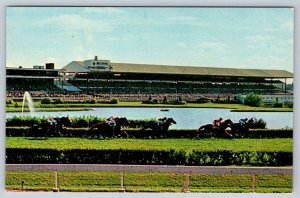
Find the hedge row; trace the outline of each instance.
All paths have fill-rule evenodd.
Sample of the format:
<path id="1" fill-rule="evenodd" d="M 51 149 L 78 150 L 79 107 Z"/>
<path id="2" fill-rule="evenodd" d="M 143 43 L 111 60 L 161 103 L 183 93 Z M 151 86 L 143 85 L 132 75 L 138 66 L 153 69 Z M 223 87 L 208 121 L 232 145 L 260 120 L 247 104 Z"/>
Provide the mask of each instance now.
<path id="1" fill-rule="evenodd" d="M 47 120 L 47 117 L 40 117 L 22 116 L 14 116 L 6 119 L 6 126 L 12 127 L 13 126 L 27 126 L 40 125 L 42 122 Z M 108 118 L 102 118 L 95 116 L 84 116 L 82 117 L 72 117 L 72 127 L 77 128 L 85 127 L 89 127 L 97 123 L 105 121 Z M 148 123 L 149 121 L 153 122 L 158 120 L 152 119 L 144 119 L 140 120 L 129 120 L 130 122 L 130 127 L 133 128 L 139 128 L 144 125 Z M 54 116 L 55 118 L 55 114 L 54 112 Z"/>
<path id="2" fill-rule="evenodd" d="M 47 117 L 40 117 L 22 116 L 14 116 L 10 118 L 7 118 L 6 121 L 6 126 L 27 126 L 40 125 L 42 122 L 47 120 Z M 85 127 L 92 126 L 92 125 L 106 120 L 106 118 L 101 118 L 94 116 L 84 116 L 82 117 L 72 117 L 73 125 L 73 127 Z M 55 118 L 55 114 L 54 112 L 54 116 Z"/>
<path id="3" fill-rule="evenodd" d="M 147 130 L 143 131 L 136 129 L 125 129 L 129 136 L 129 137 L 140 138 L 205 138 L 218 137 L 218 134 L 212 133 L 208 133 L 196 134 L 196 130 L 178 129 L 178 130 L 171 129 L 167 133 L 163 134 L 154 134 L 151 130 Z M 255 130 L 253 129 L 246 133 L 235 134 L 235 138 L 240 138 L 238 137 L 247 138 L 293 138 L 293 129 L 261 129 Z M 105 138 L 107 134 L 105 133 L 99 133 L 97 130 L 91 131 L 87 128 L 65 128 L 60 132 L 60 137 L 74 137 L 97 138 Z M 40 131 L 32 131 L 30 127 L 6 127 L 6 137 L 30 137 L 35 136 Z"/>
<path id="4" fill-rule="evenodd" d="M 241 165 L 264 166 L 288 166 L 292 165 L 292 152 L 265 152 L 261 151 L 255 152 L 235 152 L 228 150 L 220 150 L 207 152 L 199 151 L 185 152 L 187 151 L 165 150 L 127 150 L 123 149 L 109 150 L 81 149 L 64 150 L 48 149 L 36 149 L 14 148 L 8 148 L 6 151 L 6 163 L 60 163 L 83 164 L 135 164 L 172 165 Z"/>

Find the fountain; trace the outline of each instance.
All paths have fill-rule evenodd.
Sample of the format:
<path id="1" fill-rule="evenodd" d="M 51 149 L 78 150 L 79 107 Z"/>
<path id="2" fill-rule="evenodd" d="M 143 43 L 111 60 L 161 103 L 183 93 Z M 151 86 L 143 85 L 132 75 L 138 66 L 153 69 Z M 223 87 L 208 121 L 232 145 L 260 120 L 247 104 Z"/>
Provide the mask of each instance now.
<path id="1" fill-rule="evenodd" d="M 24 108 L 26 100 L 27 100 L 28 104 L 28 107 L 31 114 L 35 111 L 33 101 L 29 92 L 25 91 L 23 96 L 22 111 L 22 115 L 23 117 Z"/>

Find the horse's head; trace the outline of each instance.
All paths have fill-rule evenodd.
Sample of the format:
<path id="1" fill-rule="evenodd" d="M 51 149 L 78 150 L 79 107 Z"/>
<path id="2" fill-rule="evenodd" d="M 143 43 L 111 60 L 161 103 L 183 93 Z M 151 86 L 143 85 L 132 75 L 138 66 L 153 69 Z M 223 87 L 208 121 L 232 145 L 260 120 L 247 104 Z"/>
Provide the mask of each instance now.
<path id="1" fill-rule="evenodd" d="M 64 126 L 69 127 L 72 125 L 72 119 L 68 116 L 66 117 L 61 117 L 59 120 L 60 124 Z"/>
<path id="2" fill-rule="evenodd" d="M 250 118 L 247 122 L 247 124 L 253 124 L 255 122 L 254 118 Z"/>
<path id="3" fill-rule="evenodd" d="M 172 118 L 167 118 L 166 123 L 173 124 L 177 124 L 175 120 Z"/>
<path id="4" fill-rule="evenodd" d="M 122 126 L 129 126 L 130 123 L 126 117 L 121 117 L 116 119 L 116 124 Z"/>
<path id="5" fill-rule="evenodd" d="M 234 125 L 233 124 L 233 122 L 229 119 L 227 119 L 223 122 L 221 123 L 224 124 L 226 126 Z"/>

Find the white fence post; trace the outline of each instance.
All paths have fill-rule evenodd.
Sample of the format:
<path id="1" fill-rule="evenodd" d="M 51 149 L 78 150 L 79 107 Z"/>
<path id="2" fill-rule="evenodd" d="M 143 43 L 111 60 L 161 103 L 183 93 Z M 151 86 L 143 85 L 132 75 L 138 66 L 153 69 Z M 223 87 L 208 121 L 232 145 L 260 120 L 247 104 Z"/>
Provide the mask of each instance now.
<path id="1" fill-rule="evenodd" d="M 120 175 L 120 185 L 119 192 L 125 192 L 124 183 L 124 172 L 121 172 Z"/>
<path id="2" fill-rule="evenodd" d="M 254 173 L 252 176 L 252 192 L 255 193 L 256 191 L 256 185 L 255 187 L 256 183 L 256 176 Z"/>
<path id="3" fill-rule="evenodd" d="M 183 187 L 181 191 L 182 192 L 187 193 L 191 192 L 189 190 L 190 174 L 189 173 L 185 173 L 185 179 Z"/>
<path id="4" fill-rule="evenodd" d="M 57 171 L 54 171 L 54 177 L 55 187 L 53 188 L 53 192 L 59 192 L 58 184 L 58 180 Z"/>

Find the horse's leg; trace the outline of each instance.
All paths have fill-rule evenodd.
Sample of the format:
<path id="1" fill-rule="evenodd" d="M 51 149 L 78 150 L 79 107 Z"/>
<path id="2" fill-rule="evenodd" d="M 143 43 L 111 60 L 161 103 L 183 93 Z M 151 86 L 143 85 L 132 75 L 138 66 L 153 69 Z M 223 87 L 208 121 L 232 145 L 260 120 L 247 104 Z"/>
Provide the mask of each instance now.
<path id="1" fill-rule="evenodd" d="M 233 138 L 233 135 L 224 129 L 223 131 L 224 133 L 223 134 L 228 137 Z"/>
<path id="2" fill-rule="evenodd" d="M 125 137 L 128 138 L 129 136 L 127 132 L 123 130 L 120 130 L 121 134 L 122 132 L 121 137 Z"/>

